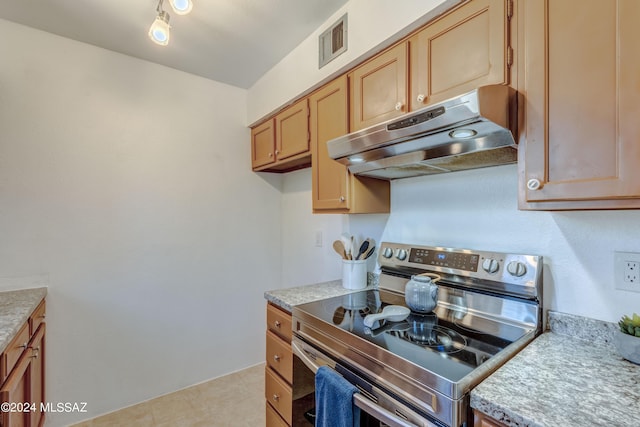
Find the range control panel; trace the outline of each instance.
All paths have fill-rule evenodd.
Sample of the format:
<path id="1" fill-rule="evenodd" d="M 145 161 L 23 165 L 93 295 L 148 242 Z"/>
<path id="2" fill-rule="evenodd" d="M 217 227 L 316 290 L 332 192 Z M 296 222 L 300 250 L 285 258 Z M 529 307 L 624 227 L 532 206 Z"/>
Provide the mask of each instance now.
<path id="1" fill-rule="evenodd" d="M 513 254 L 474 250 L 439 247 L 408 245 L 397 243 L 383 242 L 380 247 L 378 260 L 381 267 L 402 269 L 407 268 L 444 273 L 521 286 L 536 286 L 541 279 L 542 257 L 533 255 Z"/>

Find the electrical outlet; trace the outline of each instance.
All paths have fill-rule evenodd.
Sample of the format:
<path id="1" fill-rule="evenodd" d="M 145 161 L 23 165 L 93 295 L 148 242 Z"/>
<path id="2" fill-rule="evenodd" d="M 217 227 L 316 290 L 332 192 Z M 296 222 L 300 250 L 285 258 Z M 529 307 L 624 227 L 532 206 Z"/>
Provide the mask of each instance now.
<path id="1" fill-rule="evenodd" d="M 616 289 L 638 292 L 640 292 L 640 253 L 618 252 L 614 252 L 614 263 L 615 285 Z"/>
<path id="2" fill-rule="evenodd" d="M 315 236 L 315 246 L 318 247 L 322 247 L 323 245 L 323 234 L 322 230 L 317 230 Z"/>

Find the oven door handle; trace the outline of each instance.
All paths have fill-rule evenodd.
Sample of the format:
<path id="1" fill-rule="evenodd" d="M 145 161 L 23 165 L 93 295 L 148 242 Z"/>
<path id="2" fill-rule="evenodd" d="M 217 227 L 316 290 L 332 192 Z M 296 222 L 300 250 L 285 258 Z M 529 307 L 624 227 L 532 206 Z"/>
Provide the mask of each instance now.
<path id="1" fill-rule="evenodd" d="M 353 395 L 354 405 L 391 427 L 436 427 L 436 426 L 426 420 L 419 426 L 408 421 L 377 405 L 372 401 L 363 396 L 360 392 Z M 308 352 L 293 339 L 291 343 L 293 353 L 315 374 L 321 365 L 311 358 Z M 330 367 L 335 370 L 336 364 L 334 360 L 322 358 L 319 354 L 314 352 L 313 356 L 317 361 L 320 357 L 323 362 L 323 364 Z"/>

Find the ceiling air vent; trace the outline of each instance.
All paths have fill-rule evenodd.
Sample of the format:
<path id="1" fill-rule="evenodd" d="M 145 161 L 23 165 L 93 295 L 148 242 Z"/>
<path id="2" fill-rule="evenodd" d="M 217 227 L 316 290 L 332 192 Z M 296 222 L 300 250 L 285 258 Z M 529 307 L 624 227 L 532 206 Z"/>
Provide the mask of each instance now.
<path id="1" fill-rule="evenodd" d="M 347 14 L 345 14 L 335 23 L 328 29 L 319 36 L 319 68 L 321 68 L 347 50 Z"/>

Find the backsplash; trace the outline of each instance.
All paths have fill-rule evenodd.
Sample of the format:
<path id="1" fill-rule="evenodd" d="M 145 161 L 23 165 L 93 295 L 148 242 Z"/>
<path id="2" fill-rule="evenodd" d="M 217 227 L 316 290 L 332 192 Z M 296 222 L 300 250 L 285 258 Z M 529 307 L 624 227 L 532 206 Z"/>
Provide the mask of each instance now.
<path id="1" fill-rule="evenodd" d="M 613 345 L 612 343 L 615 332 L 620 328 L 614 323 L 560 312 L 548 311 L 547 329 L 556 334 L 569 336 L 595 343 L 600 343 L 606 345 Z"/>

